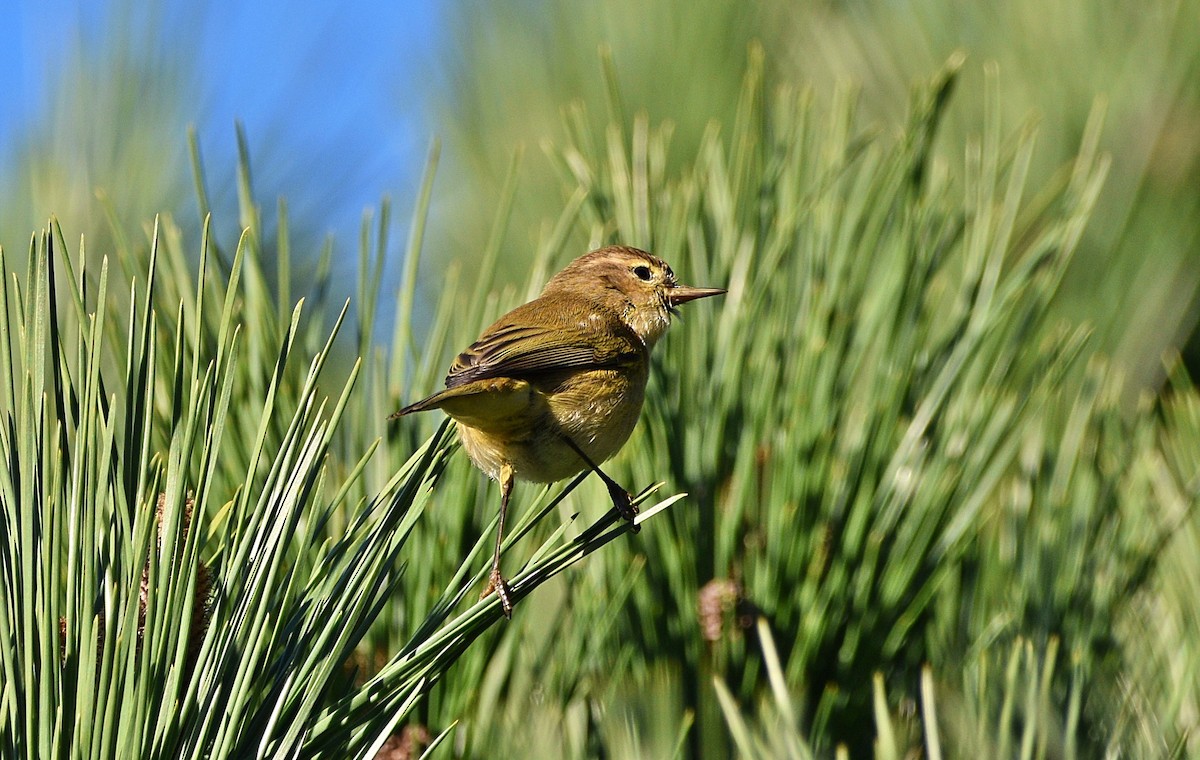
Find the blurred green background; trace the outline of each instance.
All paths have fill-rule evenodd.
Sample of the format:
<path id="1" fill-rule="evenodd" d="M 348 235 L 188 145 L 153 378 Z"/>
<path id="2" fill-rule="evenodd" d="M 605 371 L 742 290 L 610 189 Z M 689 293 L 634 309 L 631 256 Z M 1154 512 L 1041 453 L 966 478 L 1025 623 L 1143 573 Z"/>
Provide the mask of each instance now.
<path id="1" fill-rule="evenodd" d="M 1200 49 L 1193 32 L 1200 27 L 1200 4 L 1186 1 L 1131 6 L 1120 2 L 1018 1 L 1004 4 L 916 2 L 707 3 L 545 2 L 512 7 L 481 2 L 454 6 L 449 17 L 461 43 L 445 61 L 452 73 L 434 99 L 445 124 L 450 181 L 477 207 L 496 195 L 504 173 L 507 146 L 521 143 L 531 148 L 514 230 L 536 229 L 546 193 L 555 192 L 536 146 L 560 130 L 563 104 L 581 100 L 592 111 L 604 112 L 604 81 L 598 74 L 598 47 L 610 49 L 627 114 L 645 110 L 652 124 L 667 120 L 675 124 L 673 158 L 688 157 L 711 119 L 728 120 L 736 103 L 747 43 L 757 39 L 764 46 L 770 81 L 807 83 L 824 99 L 844 80 L 861 87 L 861 111 L 883 131 L 898 128 L 910 86 L 960 48 L 970 57 L 945 125 L 944 144 L 956 146 L 981 123 L 984 63 L 998 65 L 1001 120 L 1011 130 L 1027 120 L 1040 122 L 1039 143 L 1031 176 L 1036 186 L 1051 176 L 1074 155 L 1088 115 L 1098 102 L 1105 112 L 1101 147 L 1113 156 L 1112 172 L 1062 297 L 1062 313 L 1095 326 L 1099 348 L 1116 356 L 1137 388 L 1152 387 L 1162 379 L 1162 352 L 1185 344 L 1195 325 L 1200 242 Z M 450 231 L 446 248 L 461 252 L 477 249 L 486 231 L 457 207 L 440 209 L 439 228 Z M 530 248 L 531 239 L 514 234 L 510 246 L 514 258 Z"/>
<path id="2" fill-rule="evenodd" d="M 266 2 L 229 16 L 214 6 L 58 5 L 70 21 L 27 3 L 11 9 L 25 44 L 5 46 L 41 63 L 25 87 L 32 106 L 5 112 L 0 179 L 0 244 L 18 253 L 51 213 L 96 256 L 143 244 L 155 212 L 191 240 L 201 227 L 185 130 L 197 126 L 217 239 L 228 251 L 251 215 L 237 189 L 233 119 L 243 120 L 264 240 L 261 265 L 271 274 L 276 195 L 287 195 L 295 293 L 306 292 L 324 249 L 336 274 L 366 271 L 353 245 L 362 209 L 386 193 L 411 206 L 431 137 L 440 142 L 415 313 L 418 368 L 370 381 L 378 409 L 429 389 L 457 344 L 575 253 L 608 238 L 665 248 L 680 274 L 705 285 L 741 281 L 756 290 L 720 314 L 686 318 L 657 374 L 634 450 L 614 463 L 623 482 L 666 480 L 700 509 L 672 512 L 674 531 L 649 529 L 637 548 L 615 546 L 569 582 L 538 591 L 542 607 L 490 636 L 416 715 L 438 730 L 459 717 L 458 755 L 519 747 L 548 756 L 728 755 L 743 708 L 764 756 L 807 756 L 795 723 L 824 757 L 839 740 L 869 752 L 862 716 L 906 747 L 926 676 L 944 699 L 947 726 L 1006 735 L 1049 715 L 1067 757 L 1104 747 L 1156 747 L 1188 732 L 1200 649 L 1136 658 L 1127 647 L 1161 625 L 1164 641 L 1187 641 L 1199 622 L 1186 592 L 1195 571 L 1194 519 L 1170 552 L 1159 552 L 1160 504 L 1195 504 L 1196 405 L 1186 378 L 1163 390 L 1166 354 L 1188 350 L 1200 304 L 1200 0 L 1130 6 L 1113 2 L 910 3 L 530 2 L 348 5 L 345 13 L 303 14 Z M 981 346 L 963 314 L 975 259 L 992 229 L 958 251 L 955 229 L 1020 206 L 1013 241 L 995 232 L 1005 272 L 986 272 L 1031 297 Z M 378 318 L 364 321 L 357 350 L 403 352 L 385 334 L 413 223 L 400 213 L 399 231 L 363 242 L 383 245 Z M 396 433 L 365 412 L 342 446 L 348 462 L 376 435 L 392 436 L 391 460 L 373 461 L 364 488 L 379 488 L 419 431 Z M 781 382 L 805 379 L 804 398 L 762 398 L 707 370 L 733 358 Z M 495 497 L 457 456 L 441 496 L 487 516 Z M 923 114 L 911 95 L 960 50 L 967 55 L 944 107 Z M 1076 249 L 1060 288 L 1024 271 L 1044 246 Z M 656 200 L 653 226 L 621 217 L 639 161 Z M 904 535 L 895 558 L 858 542 L 846 513 Z M 936 367 L 964 342 L 984 356 L 945 392 Z M 951 395 L 926 440 L 901 434 L 938 389 Z M 465 517 L 432 512 L 429 519 L 460 550 L 479 532 Z M 700 639 L 704 589 L 711 607 L 746 626 Z M 915 254 L 933 275 L 897 295 L 900 253 Z M 411 622 L 396 612 L 369 643 L 394 652 Z M 1107 160 L 1107 175 L 1077 245 L 1064 230 L 1087 213 L 1086 192 Z M 894 325 L 872 307 L 871 295 L 921 305 Z M 1007 202 L 1002 183 L 1028 160 L 1025 203 Z M 1085 700 L 1165 709 L 1143 723 Z M 1169 568 L 1145 597 L 1143 559 L 1162 555 Z M 771 647 L 782 649 L 784 686 L 768 693 Z M 800 324 L 790 315 L 818 310 L 835 293 L 828 324 Z M 785 156 L 787 141 L 757 140 L 767 123 L 811 153 Z M 1007 695 L 1030 693 L 1024 709 L 988 703 L 1001 680 Z M 363 304 L 353 276 L 318 283 Z M 889 172 L 928 171 L 912 195 Z M 916 505 L 902 520 L 881 506 L 911 497 Z M 825 288 L 824 252 L 846 278 Z M 730 179 L 733 210 L 720 206 L 721 177 Z M 996 186 L 972 187 L 974 161 Z M 750 264 L 782 261 L 776 281 Z M 926 124 L 938 125 L 930 146 L 912 137 Z M 738 181 L 770 177 L 758 197 Z M 754 612 L 765 612 L 775 631 L 754 630 Z M 1053 579 L 1084 578 L 1084 592 Z M 968 535 L 961 521 L 987 513 Z M 1036 144 L 1019 139 L 1036 123 Z"/>
<path id="3" fill-rule="evenodd" d="M 1000 5 L 919 0 L 900 3 L 682 2 L 352 3 L 339 9 L 293 13 L 281 2 L 246 3 L 238 11 L 188 3 L 7 2 L 3 11 L 8 105 L 0 114 L 0 241 L 15 249 L 53 212 L 100 251 L 109 233 L 105 207 L 125 230 L 136 229 L 156 212 L 170 212 L 189 229 L 198 225 L 187 164 L 185 126 L 197 125 L 217 209 L 233 209 L 233 119 L 245 121 L 259 196 L 288 195 L 310 263 L 327 233 L 346 243 L 357 235 L 357 215 L 384 194 L 410 199 L 428 138 L 439 137 L 444 147 L 430 232 L 432 258 L 465 262 L 482 254 L 511 158 L 521 152 L 518 190 L 500 276 L 519 277 L 561 192 L 540 146 L 563 135 L 565 110 L 578 105 L 599 116 L 607 111 L 603 65 L 611 64 L 626 119 L 639 112 L 675 126 L 671 162 L 691 156 L 707 124 L 732 116 L 750 41 L 763 44 L 769 81 L 806 83 L 825 99 L 839 82 L 855 82 L 865 118 L 885 131 L 898 128 L 910 86 L 960 48 L 970 56 L 943 130 L 944 144 L 956 145 L 980 123 L 984 63 L 998 65 L 1000 118 L 1010 130 L 1030 119 L 1042 125 L 1031 177 L 1038 185 L 1070 159 L 1092 108 L 1105 112 L 1101 148 L 1112 155 L 1113 169 L 1060 301 L 1061 313 L 1094 327 L 1097 348 L 1114 356 L 1129 374 L 1132 392 L 1160 384 L 1164 351 L 1187 347 L 1198 317 L 1200 205 L 1200 4 L 1191 0 L 1147 3 L 1018 0 Z M 1200 344 L 1192 340 L 1188 363 L 1200 362 Z M 393 284 L 401 268 L 392 260 L 384 273 Z M 228 224 L 219 231 L 228 242 L 238 230 Z"/>

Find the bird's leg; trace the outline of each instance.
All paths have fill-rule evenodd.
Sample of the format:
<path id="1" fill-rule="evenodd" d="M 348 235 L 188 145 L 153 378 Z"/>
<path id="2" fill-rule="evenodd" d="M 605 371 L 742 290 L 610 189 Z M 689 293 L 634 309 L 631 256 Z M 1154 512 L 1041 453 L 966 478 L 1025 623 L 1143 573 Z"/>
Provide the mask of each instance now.
<path id="1" fill-rule="evenodd" d="M 600 469 L 598 465 L 591 460 L 575 442 L 565 435 L 561 435 L 562 438 L 573 451 L 585 462 L 587 466 L 601 478 L 605 485 L 615 508 L 620 516 L 632 523 L 638 514 L 638 508 L 632 504 L 632 498 L 630 494 L 610 477 Z M 640 525 L 634 524 L 632 530 L 636 532 L 640 531 Z"/>
<path id="2" fill-rule="evenodd" d="M 507 619 L 511 619 L 513 604 L 510 594 L 511 590 L 502 575 L 500 567 L 502 543 L 508 505 L 514 484 L 514 474 L 512 466 L 506 463 L 500 469 L 499 478 L 502 498 L 492 565 L 487 586 L 482 594 L 481 599 L 495 591 L 500 599 L 503 613 Z"/>

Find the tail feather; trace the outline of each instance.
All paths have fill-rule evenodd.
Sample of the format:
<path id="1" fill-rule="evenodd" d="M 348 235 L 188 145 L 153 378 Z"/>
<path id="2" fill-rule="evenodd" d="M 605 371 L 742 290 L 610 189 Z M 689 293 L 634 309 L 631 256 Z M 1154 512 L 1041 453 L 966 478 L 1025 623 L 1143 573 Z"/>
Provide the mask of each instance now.
<path id="1" fill-rule="evenodd" d="M 388 421 L 393 421 L 401 417 L 412 413 L 426 411 L 437 408 L 440 400 L 441 393 L 438 393 L 413 403 L 395 412 L 388 417 Z"/>
<path id="2" fill-rule="evenodd" d="M 533 419 L 544 410 L 545 400 L 528 381 L 510 378 L 487 378 L 445 389 L 405 407 L 389 416 L 389 421 L 416 412 L 441 409 L 460 422 L 482 429 L 507 429 L 516 423 Z"/>

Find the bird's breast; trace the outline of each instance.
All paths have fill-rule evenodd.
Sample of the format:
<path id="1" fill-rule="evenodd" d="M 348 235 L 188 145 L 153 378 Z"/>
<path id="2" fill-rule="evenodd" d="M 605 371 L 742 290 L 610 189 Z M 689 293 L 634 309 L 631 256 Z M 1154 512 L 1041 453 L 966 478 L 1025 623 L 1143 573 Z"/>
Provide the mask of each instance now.
<path id="1" fill-rule="evenodd" d="M 518 477 L 529 481 L 550 483 L 568 478 L 588 468 L 565 439 L 582 449 L 594 463 L 599 464 L 613 456 L 625 443 L 636 425 L 644 398 L 647 369 L 644 363 L 620 368 L 587 370 L 531 381 L 532 393 L 529 404 L 521 409 L 512 408 L 502 417 L 487 420 L 458 418 L 460 437 L 469 456 L 480 469 L 496 478 L 502 464 L 510 464 Z"/>
<path id="2" fill-rule="evenodd" d="M 574 375 L 549 394 L 549 405 L 560 429 L 597 464 L 613 456 L 627 440 L 638 420 L 643 402 L 646 382 L 644 367 L 642 371 L 619 369 L 592 370 Z"/>

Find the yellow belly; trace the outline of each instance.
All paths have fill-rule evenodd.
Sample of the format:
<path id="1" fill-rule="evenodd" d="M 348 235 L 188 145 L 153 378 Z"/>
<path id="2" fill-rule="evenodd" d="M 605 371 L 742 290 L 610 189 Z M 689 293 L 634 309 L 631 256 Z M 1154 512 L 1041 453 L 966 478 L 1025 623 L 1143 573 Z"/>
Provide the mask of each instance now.
<path id="1" fill-rule="evenodd" d="M 517 477 L 525 480 L 546 483 L 567 479 L 588 467 L 564 439 L 568 438 L 598 465 L 615 454 L 627 440 L 637 422 L 644 397 L 646 374 L 644 366 L 579 372 L 534 382 L 507 379 L 473 396 L 472 402 L 441 407 L 456 419 L 463 446 L 473 463 L 492 478 L 498 478 L 501 465 L 511 464 Z"/>

